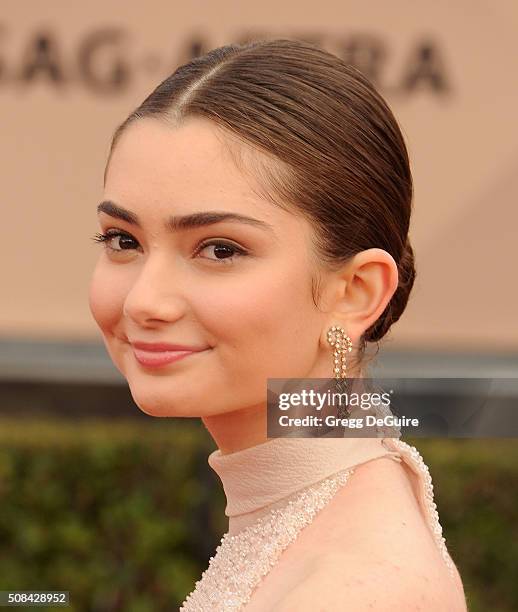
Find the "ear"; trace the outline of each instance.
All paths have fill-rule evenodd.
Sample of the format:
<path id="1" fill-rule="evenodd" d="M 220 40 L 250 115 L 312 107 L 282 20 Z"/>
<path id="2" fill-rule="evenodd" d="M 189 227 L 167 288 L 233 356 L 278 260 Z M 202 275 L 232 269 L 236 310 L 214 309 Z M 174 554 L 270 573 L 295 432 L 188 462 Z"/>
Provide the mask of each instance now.
<path id="1" fill-rule="evenodd" d="M 381 315 L 398 287 L 398 270 L 396 262 L 388 252 L 379 248 L 372 248 L 360 252 L 353 257 L 341 271 L 337 272 L 340 290 L 335 295 L 335 303 L 331 308 L 329 325 L 338 324 L 344 327 L 354 344 L 358 343 L 361 336 Z"/>

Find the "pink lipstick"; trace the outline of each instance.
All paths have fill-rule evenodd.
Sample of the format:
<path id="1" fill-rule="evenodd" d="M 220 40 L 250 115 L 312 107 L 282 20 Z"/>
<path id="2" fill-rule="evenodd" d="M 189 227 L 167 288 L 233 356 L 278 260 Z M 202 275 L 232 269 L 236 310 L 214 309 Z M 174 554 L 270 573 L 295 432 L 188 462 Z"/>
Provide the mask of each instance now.
<path id="1" fill-rule="evenodd" d="M 206 350 L 202 348 L 176 344 L 162 343 L 131 342 L 131 343 L 136 360 L 141 364 L 147 367 L 159 368 L 184 358 L 195 353 Z"/>

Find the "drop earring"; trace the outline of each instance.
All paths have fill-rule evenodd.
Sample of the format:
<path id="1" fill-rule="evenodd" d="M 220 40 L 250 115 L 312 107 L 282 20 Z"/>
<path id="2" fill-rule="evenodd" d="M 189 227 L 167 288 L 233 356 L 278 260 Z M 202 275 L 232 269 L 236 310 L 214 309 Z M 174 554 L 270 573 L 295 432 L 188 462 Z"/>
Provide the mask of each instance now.
<path id="1" fill-rule="evenodd" d="M 335 386 L 338 392 L 341 393 L 345 391 L 347 387 L 346 377 L 347 369 L 347 360 L 346 362 L 347 353 L 351 352 L 353 344 L 351 339 L 342 327 L 338 326 L 332 326 L 327 333 L 327 340 L 330 345 L 334 349 L 333 354 L 333 369 L 334 377 L 336 381 Z M 341 418 L 350 414 L 349 406 L 346 408 L 344 413 L 344 408 L 340 402 L 337 415 Z"/>

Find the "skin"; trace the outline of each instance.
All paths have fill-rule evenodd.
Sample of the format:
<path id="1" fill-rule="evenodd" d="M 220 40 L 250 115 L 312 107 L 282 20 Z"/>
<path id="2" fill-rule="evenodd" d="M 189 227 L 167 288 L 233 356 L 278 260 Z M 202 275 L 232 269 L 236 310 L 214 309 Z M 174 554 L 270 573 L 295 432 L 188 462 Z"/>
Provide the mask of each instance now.
<path id="1" fill-rule="evenodd" d="M 223 454 L 237 451 L 266 441 L 266 378 L 328 378 L 332 376 L 332 351 L 325 336 L 332 325 L 342 325 L 356 346 L 361 334 L 379 318 L 396 289 L 398 277 L 397 266 L 390 254 L 376 247 L 357 254 L 339 271 L 320 269 L 321 299 L 317 310 L 311 296 L 311 275 L 316 272 L 312 248 L 312 227 L 304 217 L 283 210 L 257 195 L 258 184 L 251 175 L 238 169 L 224 144 L 222 133 L 208 119 L 190 118 L 178 128 L 148 117 L 132 123 L 122 135 L 109 160 L 103 197 L 138 216 L 140 227 L 102 212 L 98 216 L 101 232 L 117 229 L 130 238 L 113 238 L 103 245 L 90 283 L 89 305 L 113 362 L 127 380 L 135 403 L 147 414 L 159 417 L 200 417 Z M 149 369 L 137 363 L 129 340 L 195 345 L 207 349 L 159 369 Z M 172 232 L 165 227 L 166 217 L 214 210 L 236 212 L 269 223 L 271 230 L 230 221 Z M 215 238 L 246 250 L 247 254 L 208 245 L 197 251 L 199 244 Z"/>
<path id="2" fill-rule="evenodd" d="M 458 569 L 454 570 L 455 578 L 451 579 L 419 507 L 411 468 L 386 457 L 382 457 L 356 467 L 354 475 L 333 497 L 285 551 L 263 579 L 245 612 L 260 612 L 267 610 L 286 612 L 352 610 L 356 612 L 381 611 L 416 612 L 467 612 L 465 596 Z"/>

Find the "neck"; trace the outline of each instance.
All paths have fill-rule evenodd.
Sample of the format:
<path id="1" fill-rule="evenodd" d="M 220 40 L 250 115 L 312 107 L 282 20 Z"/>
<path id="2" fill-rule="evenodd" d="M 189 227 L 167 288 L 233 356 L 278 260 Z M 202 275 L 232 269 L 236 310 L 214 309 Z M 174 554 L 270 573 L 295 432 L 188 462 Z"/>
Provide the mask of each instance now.
<path id="1" fill-rule="evenodd" d="M 267 441 L 267 418 L 266 403 L 253 406 L 226 413 L 202 417 L 202 421 L 216 443 L 221 453 L 225 455 L 252 447 Z"/>
<path id="2" fill-rule="evenodd" d="M 214 440 L 223 455 L 239 451 L 267 442 L 267 403 L 263 402 L 255 405 L 228 412 L 202 417 L 202 421 Z M 363 372 L 359 370 L 351 370 L 349 377 L 356 380 L 355 386 L 360 390 L 362 383 L 357 379 L 364 379 Z M 328 380 L 327 368 L 325 372 L 316 370 L 311 373 L 311 378 Z"/>

